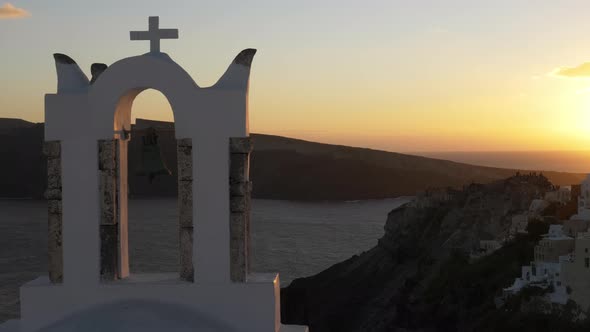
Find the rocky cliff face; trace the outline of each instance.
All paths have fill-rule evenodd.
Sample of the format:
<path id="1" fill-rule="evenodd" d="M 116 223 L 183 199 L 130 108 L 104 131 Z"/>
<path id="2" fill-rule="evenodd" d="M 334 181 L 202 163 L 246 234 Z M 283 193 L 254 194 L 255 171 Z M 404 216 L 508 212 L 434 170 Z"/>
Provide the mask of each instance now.
<path id="1" fill-rule="evenodd" d="M 498 331 L 498 322 L 493 316 L 506 314 L 495 308 L 494 297 L 520 273 L 520 266 L 531 261 L 537 233 L 521 238 L 507 245 L 492 255 L 472 264 L 468 263 L 467 254 L 477 247 L 482 237 L 502 238 L 506 234 L 512 215 L 527 209 L 530 201 L 550 189 L 551 184 L 543 176 L 519 176 L 485 185 L 472 185 L 438 199 L 425 197 L 389 212 L 384 235 L 373 249 L 335 265 L 315 276 L 295 280 L 281 292 L 283 320 L 287 323 L 308 324 L 312 331 Z"/>

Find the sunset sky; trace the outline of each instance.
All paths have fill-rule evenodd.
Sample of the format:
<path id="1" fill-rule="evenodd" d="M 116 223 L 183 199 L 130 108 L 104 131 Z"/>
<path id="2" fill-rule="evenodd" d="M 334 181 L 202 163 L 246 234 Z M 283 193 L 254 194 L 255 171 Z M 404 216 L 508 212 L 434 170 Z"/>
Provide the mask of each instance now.
<path id="1" fill-rule="evenodd" d="M 324 142 L 400 151 L 590 150 L 590 63 L 590 10 L 590 1 L 325 1 L 150 1 L 146 0 L 118 1 L 13 1 L 8 4 L 0 0 L 0 117 L 15 117 L 37 122 L 43 122 L 43 95 L 56 92 L 56 78 L 52 52 L 70 54 L 88 75 L 92 62 L 112 63 L 122 58 L 148 52 L 148 42 L 129 42 L 129 30 L 146 30 L 148 15 L 159 15 L 161 28 L 179 28 L 180 40 L 162 40 L 162 48 L 191 74 L 199 86 L 209 86 L 217 80 L 240 50 L 250 47 L 259 49 L 252 68 L 250 96 L 250 122 L 252 132 L 275 134 Z M 172 111 L 160 93 L 147 91 L 139 96 L 134 107 L 134 116 L 166 120 L 172 120 Z"/>

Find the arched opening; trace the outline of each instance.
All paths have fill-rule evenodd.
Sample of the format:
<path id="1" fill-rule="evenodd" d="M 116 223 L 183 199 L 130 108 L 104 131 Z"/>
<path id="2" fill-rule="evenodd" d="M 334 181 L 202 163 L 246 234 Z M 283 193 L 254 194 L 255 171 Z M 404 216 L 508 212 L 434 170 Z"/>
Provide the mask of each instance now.
<path id="1" fill-rule="evenodd" d="M 178 254 L 174 260 L 178 265 L 180 280 L 194 282 L 197 261 L 202 272 L 199 281 L 204 282 L 230 279 L 236 282 L 244 282 L 248 273 L 248 245 L 250 200 L 249 161 L 252 145 L 249 135 L 247 99 L 250 64 L 255 50 L 249 49 L 240 53 L 219 81 L 212 87 L 204 89 L 199 87 L 185 70 L 164 54 L 128 58 L 117 62 L 104 71 L 88 91 L 93 133 L 98 141 L 100 183 L 98 183 L 100 199 L 100 280 L 112 280 L 129 277 L 128 176 L 132 170 L 127 163 L 129 140 L 134 134 L 131 129 L 133 104 L 140 93 L 151 88 L 162 93 L 174 112 L 178 179 L 178 234 L 172 246 L 178 245 Z M 209 259 L 210 252 L 217 254 L 219 258 Z M 203 154 L 204 158 L 194 158 L 198 151 Z M 192 177 L 198 174 L 198 186 Z M 139 118 L 134 108 L 133 117 Z M 196 232 L 200 238 L 192 238 Z M 199 215 L 193 215 L 193 208 Z M 114 161 L 113 155 L 120 159 Z"/>
<path id="2" fill-rule="evenodd" d="M 128 146 L 128 234 L 129 263 L 130 275 L 150 273 L 178 273 L 179 269 L 178 241 L 177 174 L 176 142 L 174 128 L 174 119 L 171 106 L 165 96 L 157 90 L 149 89 L 143 91 L 134 99 L 131 109 L 131 131 Z"/>
<path id="3" fill-rule="evenodd" d="M 101 179 L 101 280 L 126 279 L 132 281 L 173 279 L 192 280 L 192 194 L 183 196 L 182 204 L 178 204 L 179 193 L 183 193 L 192 187 L 192 174 L 190 170 L 192 150 L 192 142 L 182 139 L 180 145 L 176 139 L 172 107 L 164 94 L 154 89 L 132 89 L 121 97 L 117 105 L 114 119 L 115 139 L 99 141 L 99 168 Z"/>

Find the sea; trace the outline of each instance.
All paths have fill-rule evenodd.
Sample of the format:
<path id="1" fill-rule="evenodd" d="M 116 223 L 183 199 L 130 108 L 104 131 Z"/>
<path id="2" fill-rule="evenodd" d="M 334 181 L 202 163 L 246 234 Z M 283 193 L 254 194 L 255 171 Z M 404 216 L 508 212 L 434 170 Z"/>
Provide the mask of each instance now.
<path id="1" fill-rule="evenodd" d="M 590 173 L 590 151 L 586 150 L 578 151 L 489 151 L 435 152 L 414 152 L 410 154 L 440 159 L 448 160 L 475 165 L 525 170 L 556 171 L 560 172 L 583 173 Z"/>
<path id="2" fill-rule="evenodd" d="M 412 197 L 401 197 L 389 199 L 342 202 L 300 202 L 256 199 L 252 201 L 251 227 L 253 272 L 279 272 L 282 286 L 288 285 L 293 279 L 313 275 L 335 264 L 374 247 L 383 233 L 387 215 L 391 210 L 409 201 Z M 18 289 L 23 284 L 47 272 L 47 205 L 46 201 L 21 200 L 0 200 L 0 322 L 19 317 Z M 129 232 L 130 266 L 131 273 L 168 272 L 178 271 L 178 245 L 177 200 L 172 198 L 132 199 L 129 204 Z"/>

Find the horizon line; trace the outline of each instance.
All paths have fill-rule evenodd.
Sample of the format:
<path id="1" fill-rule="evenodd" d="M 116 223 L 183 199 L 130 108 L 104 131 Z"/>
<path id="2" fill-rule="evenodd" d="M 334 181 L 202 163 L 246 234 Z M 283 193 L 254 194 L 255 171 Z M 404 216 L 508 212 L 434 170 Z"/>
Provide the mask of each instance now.
<path id="1" fill-rule="evenodd" d="M 346 145 L 342 143 L 334 143 L 322 141 L 312 141 L 308 139 L 300 138 L 292 136 L 286 136 L 282 134 L 263 132 L 253 132 L 250 134 L 261 135 L 275 136 L 315 143 L 331 145 L 336 145 L 373 150 L 396 153 L 421 156 L 421 154 L 438 154 L 459 153 L 463 153 L 467 154 L 472 153 L 568 153 L 590 153 L 590 148 L 585 150 L 581 149 L 562 150 L 550 149 L 545 150 L 543 149 L 533 149 L 525 150 L 527 149 L 507 150 L 393 150 L 373 147 L 365 146 Z M 43 121 L 39 122 L 35 122 L 22 118 L 4 117 L 0 117 L 0 120 L 18 120 L 37 125 L 46 123 Z M 173 121 L 158 120 L 152 119 L 136 118 L 136 120 L 143 120 L 167 123 L 176 123 Z"/>

